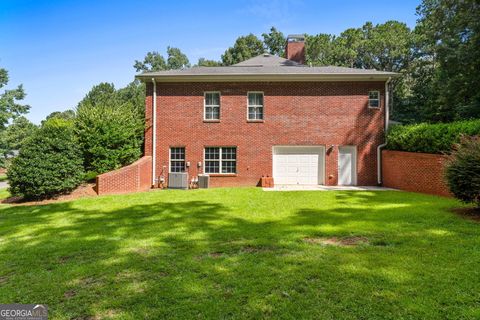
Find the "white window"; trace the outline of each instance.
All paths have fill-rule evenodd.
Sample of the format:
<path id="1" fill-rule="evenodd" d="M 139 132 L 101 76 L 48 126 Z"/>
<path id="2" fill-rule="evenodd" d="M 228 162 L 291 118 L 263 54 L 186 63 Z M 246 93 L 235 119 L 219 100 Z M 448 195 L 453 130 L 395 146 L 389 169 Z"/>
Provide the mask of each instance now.
<path id="1" fill-rule="evenodd" d="M 368 102 L 368 107 L 373 108 L 379 108 L 380 106 L 380 92 L 378 91 L 369 91 L 368 96 L 369 97 Z"/>
<path id="2" fill-rule="evenodd" d="M 236 147 L 206 147 L 204 153 L 205 151 L 204 161 L 205 169 L 205 173 L 218 173 L 227 174 L 236 173 Z"/>
<path id="3" fill-rule="evenodd" d="M 263 120 L 264 116 L 263 112 L 264 108 L 264 97 L 262 92 L 249 92 L 248 95 L 248 120 Z"/>
<path id="4" fill-rule="evenodd" d="M 219 120 L 220 118 L 220 93 L 218 92 L 206 92 L 204 95 L 204 119 L 207 120 Z"/>
<path id="5" fill-rule="evenodd" d="M 183 147 L 174 147 L 170 148 L 170 172 L 185 172 L 185 148 Z"/>

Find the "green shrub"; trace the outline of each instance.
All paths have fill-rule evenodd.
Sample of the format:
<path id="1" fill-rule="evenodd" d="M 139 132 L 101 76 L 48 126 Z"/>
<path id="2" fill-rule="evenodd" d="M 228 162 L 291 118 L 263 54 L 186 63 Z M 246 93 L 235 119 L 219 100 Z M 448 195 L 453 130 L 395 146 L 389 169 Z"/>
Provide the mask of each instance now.
<path id="1" fill-rule="evenodd" d="M 136 104 L 135 100 L 127 99 L 110 84 L 101 84 L 94 87 L 88 95 L 79 104 L 76 111 L 75 126 L 84 157 L 84 165 L 86 172 L 100 174 L 131 163 L 138 159 L 142 154 L 143 136 L 145 127 L 143 113 Z M 93 174 L 89 174 L 90 179 Z"/>
<path id="2" fill-rule="evenodd" d="M 454 150 L 450 156 L 446 166 L 445 175 L 450 191 L 455 195 L 455 197 L 467 203 L 475 203 L 480 208 L 480 137 L 465 138 L 462 139 L 461 143 L 457 144 Z"/>
<path id="3" fill-rule="evenodd" d="M 454 144 L 459 143 L 462 135 L 469 136 L 480 135 L 480 120 L 470 120 L 468 121 L 461 121 L 449 123 L 429 124 L 424 123 L 412 125 L 395 125 L 391 127 L 387 135 L 387 149 L 392 150 L 415 152 L 436 153 L 450 153 Z"/>
<path id="4" fill-rule="evenodd" d="M 98 173 L 93 171 L 90 171 L 86 172 L 84 176 L 84 180 L 88 182 L 94 182 L 96 178 L 98 175 Z"/>
<path id="5" fill-rule="evenodd" d="M 73 122 L 68 120 L 55 118 L 44 122 L 41 128 L 37 130 L 36 134 L 26 140 L 18 156 L 13 159 L 12 163 L 7 172 L 11 194 L 15 196 L 22 196 L 28 199 L 37 199 L 48 198 L 59 194 L 66 193 L 72 190 L 80 184 L 84 175 L 82 155 L 74 131 Z"/>

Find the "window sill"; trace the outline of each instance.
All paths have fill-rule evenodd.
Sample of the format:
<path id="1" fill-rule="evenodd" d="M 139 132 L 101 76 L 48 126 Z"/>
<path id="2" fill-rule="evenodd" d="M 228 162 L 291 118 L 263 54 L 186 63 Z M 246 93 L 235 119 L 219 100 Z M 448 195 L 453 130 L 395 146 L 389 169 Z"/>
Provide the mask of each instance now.
<path id="1" fill-rule="evenodd" d="M 209 173 L 211 174 L 207 174 L 211 177 L 235 177 L 238 175 L 235 173 L 223 173 L 225 174 L 219 173 Z"/>
<path id="2" fill-rule="evenodd" d="M 248 120 L 247 118 L 247 123 L 263 123 L 266 121 L 264 120 Z"/>
<path id="3" fill-rule="evenodd" d="M 221 121 L 218 119 L 213 119 L 209 120 L 205 119 L 202 121 L 205 123 L 218 123 Z"/>

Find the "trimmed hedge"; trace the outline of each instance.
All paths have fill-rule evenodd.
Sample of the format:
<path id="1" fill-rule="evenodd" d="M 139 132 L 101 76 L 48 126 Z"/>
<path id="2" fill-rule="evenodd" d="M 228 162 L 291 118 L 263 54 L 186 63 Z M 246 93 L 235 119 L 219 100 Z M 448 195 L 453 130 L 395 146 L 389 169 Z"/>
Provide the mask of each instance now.
<path id="1" fill-rule="evenodd" d="M 457 121 L 459 122 L 431 124 L 424 123 L 412 125 L 395 125 L 390 128 L 387 137 L 387 144 L 386 149 L 391 150 L 414 152 L 433 153 L 450 153 L 454 144 L 459 143 L 462 136 L 471 136 L 480 135 L 480 119 L 475 120 Z"/>

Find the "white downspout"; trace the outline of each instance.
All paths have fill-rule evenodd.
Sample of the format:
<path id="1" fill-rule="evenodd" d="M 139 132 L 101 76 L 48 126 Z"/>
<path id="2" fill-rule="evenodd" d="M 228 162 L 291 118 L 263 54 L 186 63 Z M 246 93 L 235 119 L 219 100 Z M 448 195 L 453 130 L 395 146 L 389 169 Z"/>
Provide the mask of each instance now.
<path id="1" fill-rule="evenodd" d="M 153 122 L 152 129 L 152 185 L 155 186 L 156 182 L 156 128 L 157 124 L 156 117 L 157 111 L 156 113 L 157 106 L 156 85 L 155 79 L 153 78 L 152 77 L 153 89 L 153 100 L 152 121 Z"/>
<path id="2" fill-rule="evenodd" d="M 391 79 L 389 77 L 385 84 L 385 125 L 384 123 L 385 131 L 385 138 L 388 130 L 389 120 L 389 91 L 388 84 L 390 83 Z M 381 153 L 381 149 L 385 147 L 387 144 L 386 142 L 382 144 L 380 144 L 377 148 L 377 182 L 380 186 L 382 183 L 382 172 Z"/>

